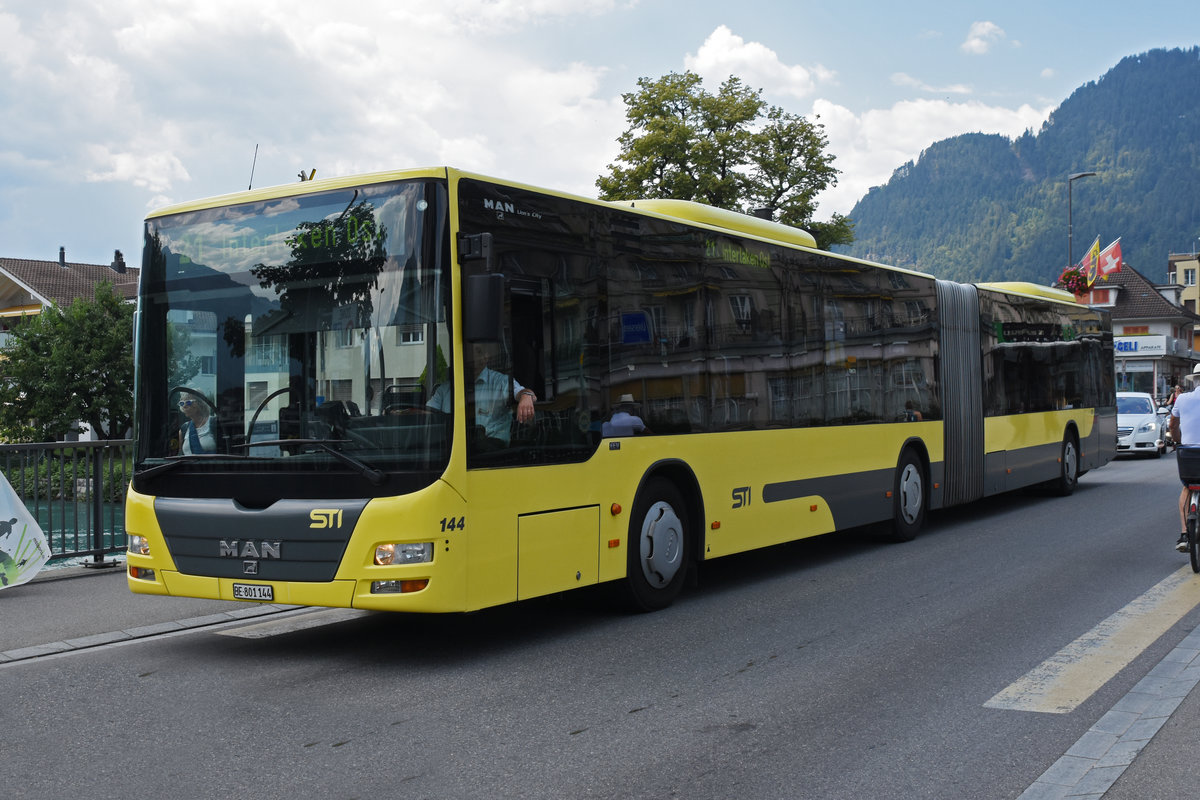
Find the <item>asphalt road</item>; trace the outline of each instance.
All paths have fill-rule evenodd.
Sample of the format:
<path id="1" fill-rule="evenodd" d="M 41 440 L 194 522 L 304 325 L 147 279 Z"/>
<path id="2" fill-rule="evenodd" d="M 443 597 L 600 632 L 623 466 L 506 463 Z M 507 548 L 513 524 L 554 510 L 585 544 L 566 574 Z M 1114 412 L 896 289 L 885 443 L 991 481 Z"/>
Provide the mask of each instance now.
<path id="1" fill-rule="evenodd" d="M 119 573 L 38 582 L 0 592 L 0 786 L 24 798 L 234 797 L 407 798 L 1001 798 L 1066 796 L 1055 776 L 1155 671 L 1172 662 L 1200 615 L 1192 606 L 1068 714 L 988 707 L 990 699 L 1185 567 L 1186 558 L 1175 552 L 1177 485 L 1173 459 L 1116 462 L 1086 475 L 1070 499 L 1022 492 L 932 515 L 928 529 L 914 542 L 890 546 L 864 529 L 712 562 L 672 608 L 646 616 L 614 612 L 601 591 L 588 591 L 467 615 L 418 617 L 130 596 Z M 1200 776 L 1187 757 L 1200 715 L 1200 693 L 1190 692 L 1109 789 L 1107 798 L 1200 795 Z"/>

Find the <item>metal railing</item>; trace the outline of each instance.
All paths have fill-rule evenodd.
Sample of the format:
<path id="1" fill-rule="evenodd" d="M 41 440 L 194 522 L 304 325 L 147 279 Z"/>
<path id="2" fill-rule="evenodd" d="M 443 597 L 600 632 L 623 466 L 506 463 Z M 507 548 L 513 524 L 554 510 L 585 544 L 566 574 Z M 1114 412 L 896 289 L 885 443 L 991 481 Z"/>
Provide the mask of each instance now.
<path id="1" fill-rule="evenodd" d="M 71 557 L 90 557 L 89 565 L 111 565 L 104 556 L 125 550 L 124 499 L 132 469 L 132 440 L 112 440 L 29 444 L 0 444 L 0 468 L 17 495 L 37 521 L 47 539 L 52 559 Z"/>

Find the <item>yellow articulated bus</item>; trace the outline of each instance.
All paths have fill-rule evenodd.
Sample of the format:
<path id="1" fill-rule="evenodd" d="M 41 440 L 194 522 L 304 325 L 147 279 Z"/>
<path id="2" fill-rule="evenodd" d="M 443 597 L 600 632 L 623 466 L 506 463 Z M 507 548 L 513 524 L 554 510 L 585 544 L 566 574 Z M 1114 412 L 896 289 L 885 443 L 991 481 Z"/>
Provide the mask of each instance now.
<path id="1" fill-rule="evenodd" d="M 916 536 L 929 511 L 1038 483 L 1071 493 L 1079 475 L 1112 459 L 1115 448 L 1113 345 L 1109 318 L 1055 290 L 1024 284 L 964 285 L 820 251 L 806 232 L 743 215 L 676 201 L 601 202 L 442 168 L 313 181 L 164 208 L 147 218 L 137 320 L 136 463 L 127 501 L 128 582 L 133 592 L 293 604 L 430 612 L 468 611 L 612 581 L 637 609 L 669 605 L 695 562 L 856 526 L 883 522 L 899 541 Z"/>

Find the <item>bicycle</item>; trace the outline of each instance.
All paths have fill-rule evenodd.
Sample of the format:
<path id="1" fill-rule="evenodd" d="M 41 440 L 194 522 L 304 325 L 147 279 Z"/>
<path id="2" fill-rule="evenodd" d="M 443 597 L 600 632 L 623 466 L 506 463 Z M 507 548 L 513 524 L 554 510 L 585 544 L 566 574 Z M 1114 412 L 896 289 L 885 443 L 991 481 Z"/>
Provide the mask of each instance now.
<path id="1" fill-rule="evenodd" d="M 1194 573 L 1200 573 L 1200 446 L 1190 445 L 1178 445 L 1176 449 L 1178 469 L 1180 480 L 1189 491 L 1186 518 L 1186 536 L 1191 565 Z"/>

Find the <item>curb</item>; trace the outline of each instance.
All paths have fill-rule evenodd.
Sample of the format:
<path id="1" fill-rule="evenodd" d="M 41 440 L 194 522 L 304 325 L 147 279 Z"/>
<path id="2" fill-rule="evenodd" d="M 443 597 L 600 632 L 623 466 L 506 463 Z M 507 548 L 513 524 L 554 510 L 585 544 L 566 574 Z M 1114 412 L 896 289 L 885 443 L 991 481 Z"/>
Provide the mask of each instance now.
<path id="1" fill-rule="evenodd" d="M 111 559 L 94 566 L 72 566 L 43 569 L 27 583 L 35 583 L 49 582 L 83 577 L 87 576 L 111 574 L 124 574 L 124 560 Z"/>

